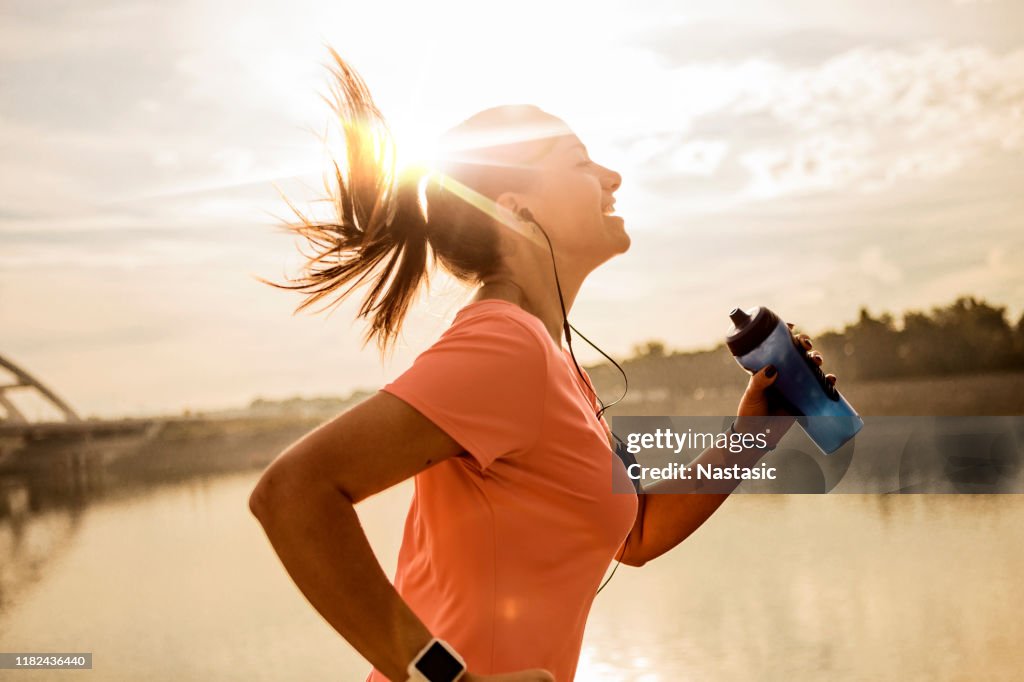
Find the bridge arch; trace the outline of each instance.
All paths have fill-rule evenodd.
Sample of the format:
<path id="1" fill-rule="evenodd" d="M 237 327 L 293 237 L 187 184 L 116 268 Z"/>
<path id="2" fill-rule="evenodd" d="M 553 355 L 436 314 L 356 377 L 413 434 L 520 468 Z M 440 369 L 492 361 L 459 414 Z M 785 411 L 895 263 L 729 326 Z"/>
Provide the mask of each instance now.
<path id="1" fill-rule="evenodd" d="M 79 423 L 83 421 L 72 407 L 37 379 L 0 354 L 0 366 L 15 375 L 16 382 L 12 384 L 0 384 L 0 406 L 6 411 L 6 415 L 0 418 L 0 423 L 15 424 L 29 423 L 28 419 L 8 397 L 8 393 L 17 390 L 33 390 L 40 395 L 60 412 L 68 423 Z"/>

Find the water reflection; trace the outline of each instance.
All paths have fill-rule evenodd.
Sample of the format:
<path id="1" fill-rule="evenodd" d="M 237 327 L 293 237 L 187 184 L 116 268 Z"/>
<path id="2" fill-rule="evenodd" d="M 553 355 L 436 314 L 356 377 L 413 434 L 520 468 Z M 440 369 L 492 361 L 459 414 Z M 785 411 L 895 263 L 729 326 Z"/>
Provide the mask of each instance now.
<path id="1" fill-rule="evenodd" d="M 577 680 L 917 679 L 1009 679 L 1024 667 L 1024 629 L 1015 610 L 1024 602 L 1024 587 L 1017 577 L 1024 562 L 1019 529 L 1024 516 L 1024 497 L 1017 495 L 764 496 L 752 494 L 730 498 L 711 520 L 678 548 L 638 569 L 623 565 L 593 604 Z M 0 651 L 92 651 L 96 680 L 210 680 L 363 679 L 370 666 L 310 608 L 282 568 L 246 505 L 259 468 L 234 472 L 180 471 L 167 483 L 122 477 L 81 490 L 62 505 L 60 481 L 40 471 L 3 477 L 0 500 Z M 361 503 L 359 515 L 387 574 L 392 577 L 412 483 L 407 482 Z M 47 672 L 20 671 L 18 680 L 53 679 Z M 212 452 L 189 452 L 198 461 Z"/>
<path id="2" fill-rule="evenodd" d="M 1008 679 L 1024 666 L 1024 656 L 1012 643 L 1024 641 L 1024 631 L 1016 612 L 1024 597 L 1024 588 L 1014 579 L 1024 559 L 1018 538 L 1024 503 L 1022 496 L 747 496 L 731 498 L 715 517 L 675 551 L 629 573 L 608 599 L 596 604 L 588 635 L 590 661 L 612 665 L 622 654 L 621 639 L 650 646 L 645 652 L 653 661 L 649 668 L 669 679 L 818 679 L 826 675 L 834 679 Z M 620 679 L 634 679 L 648 671 L 636 669 Z"/>

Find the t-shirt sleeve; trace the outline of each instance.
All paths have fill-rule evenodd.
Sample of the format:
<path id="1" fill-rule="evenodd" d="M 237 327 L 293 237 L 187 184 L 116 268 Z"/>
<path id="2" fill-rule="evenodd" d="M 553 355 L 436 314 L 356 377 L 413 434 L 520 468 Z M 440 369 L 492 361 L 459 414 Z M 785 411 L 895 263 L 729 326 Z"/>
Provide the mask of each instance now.
<path id="1" fill-rule="evenodd" d="M 497 459 L 532 448 L 539 438 L 542 426 L 548 376 L 547 353 L 537 332 L 522 321 L 497 312 L 485 312 L 455 321 L 434 344 L 417 357 L 410 368 L 381 389 L 403 400 L 425 416 L 460 444 L 483 471 Z"/>

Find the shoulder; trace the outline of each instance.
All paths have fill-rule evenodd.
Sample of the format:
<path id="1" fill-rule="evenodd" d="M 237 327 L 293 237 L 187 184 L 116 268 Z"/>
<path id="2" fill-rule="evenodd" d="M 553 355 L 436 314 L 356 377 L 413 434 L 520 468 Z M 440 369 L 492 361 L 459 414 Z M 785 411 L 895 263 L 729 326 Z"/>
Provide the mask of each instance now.
<path id="1" fill-rule="evenodd" d="M 498 458 L 533 447 L 544 428 L 549 380 L 553 374 L 549 369 L 548 351 L 537 329 L 508 305 L 504 306 L 489 304 L 476 306 L 459 314 L 437 340 L 417 357 L 409 368 L 383 389 L 406 401 L 454 439 L 485 469 Z"/>
<path id="2" fill-rule="evenodd" d="M 540 320 L 523 311 L 519 314 L 512 305 L 489 305 L 474 306 L 459 312 L 449 327 L 428 347 L 415 358 L 405 380 L 418 375 L 419 379 L 451 386 L 468 382 L 486 382 L 504 386 L 511 384 L 529 386 L 531 391 L 541 391 L 551 375 L 552 362 L 549 348 L 541 334 L 546 333 Z"/>
<path id="3" fill-rule="evenodd" d="M 450 338 L 473 339 L 483 347 L 493 350 L 514 350 L 524 355 L 523 359 L 533 358 L 547 358 L 550 345 L 544 337 L 546 333 L 540 320 L 514 305 L 481 305 L 460 311 L 453 322 L 440 338 L 439 342 Z"/>

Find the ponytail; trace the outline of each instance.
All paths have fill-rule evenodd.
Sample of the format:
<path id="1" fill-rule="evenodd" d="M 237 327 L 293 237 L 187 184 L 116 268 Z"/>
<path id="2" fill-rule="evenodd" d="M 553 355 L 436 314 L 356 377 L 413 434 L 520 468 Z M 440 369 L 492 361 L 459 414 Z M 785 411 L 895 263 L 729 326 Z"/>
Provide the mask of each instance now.
<path id="1" fill-rule="evenodd" d="M 371 273 L 381 270 L 359 309 L 358 317 L 370 320 L 363 347 L 374 337 L 383 355 L 396 339 L 406 313 L 423 279 L 427 279 L 427 221 L 418 198 L 424 171 L 412 168 L 396 178 L 394 141 L 363 80 L 332 48 L 328 48 L 336 65 L 328 67 L 333 77 L 331 108 L 339 118 L 344 132 L 347 161 L 345 174 L 333 160 L 334 187 L 324 184 L 335 215 L 333 220 L 317 221 L 304 216 L 285 196 L 286 202 L 299 221 L 283 221 L 283 229 L 303 237 L 314 251 L 307 254 L 301 275 L 284 285 L 257 278 L 270 286 L 304 292 L 306 298 L 293 312 L 299 312 L 345 286 L 334 301 L 320 310 L 340 305 Z"/>
<path id="2" fill-rule="evenodd" d="M 274 287 L 301 291 L 307 296 L 294 312 L 298 312 L 343 288 L 325 308 L 339 304 L 369 277 L 372 283 L 357 316 L 370 321 L 363 345 L 375 338 L 383 356 L 396 339 L 404 318 L 424 279 L 429 287 L 428 254 L 459 281 L 481 283 L 503 268 L 497 224 L 485 207 L 447 190 L 432 169 L 418 168 L 396 171 L 394 141 L 362 78 L 329 46 L 333 64 L 327 67 L 333 77 L 329 103 L 344 131 L 346 158 L 344 171 L 333 161 L 333 179 L 325 187 L 335 215 L 328 222 L 307 218 L 283 197 L 299 221 L 282 221 L 286 230 L 302 237 L 314 248 L 304 264 L 301 276 L 284 285 L 256 278 Z M 442 163 L 445 175 L 493 202 L 502 191 L 525 191 L 536 183 L 536 175 L 522 156 L 550 149 L 556 134 L 569 134 L 563 122 L 532 105 L 505 105 L 481 111 L 446 133 L 447 144 L 461 151 Z M 492 142 L 464 144 L 463 134 L 471 140 L 479 136 Z"/>

